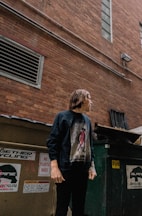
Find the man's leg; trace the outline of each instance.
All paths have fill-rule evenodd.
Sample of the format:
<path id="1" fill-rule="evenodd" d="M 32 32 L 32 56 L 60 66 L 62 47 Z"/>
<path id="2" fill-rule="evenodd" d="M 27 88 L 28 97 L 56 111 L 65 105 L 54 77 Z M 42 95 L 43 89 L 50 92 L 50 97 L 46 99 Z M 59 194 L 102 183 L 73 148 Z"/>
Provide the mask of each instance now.
<path id="1" fill-rule="evenodd" d="M 87 170 L 86 172 L 82 170 L 81 172 L 79 171 L 75 173 L 77 174 L 74 174 L 74 181 L 73 185 L 74 183 L 72 194 L 72 216 L 83 216 L 84 214 L 85 199 L 86 195 L 87 186 L 88 178 L 88 174 Z"/>
<path id="2" fill-rule="evenodd" d="M 69 176 L 65 176 L 64 174 L 65 181 L 61 183 L 58 183 L 56 184 L 57 198 L 56 212 L 55 216 L 66 216 L 67 214 L 69 204 L 70 200 L 71 190 L 70 180 Z"/>

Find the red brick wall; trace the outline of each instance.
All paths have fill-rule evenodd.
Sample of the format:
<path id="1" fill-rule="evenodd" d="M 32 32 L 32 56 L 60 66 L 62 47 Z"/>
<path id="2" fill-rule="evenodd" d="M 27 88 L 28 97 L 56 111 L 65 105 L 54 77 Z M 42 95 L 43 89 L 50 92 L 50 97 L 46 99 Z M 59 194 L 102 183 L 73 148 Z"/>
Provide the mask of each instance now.
<path id="1" fill-rule="evenodd" d="M 88 115 L 92 118 L 92 123 L 97 122 L 104 125 L 110 125 L 108 110 L 112 108 L 125 113 L 128 120 L 129 127 L 132 128 L 142 125 L 142 114 L 141 110 L 142 104 L 142 72 L 141 51 L 139 37 L 139 23 L 142 12 L 141 4 L 139 0 L 135 0 L 135 4 L 131 5 L 134 1 L 130 0 L 128 5 L 126 0 L 113 2 L 113 44 L 107 41 L 101 37 L 101 30 L 100 26 L 101 22 L 100 15 L 101 1 L 97 0 L 95 5 L 93 1 L 69 1 L 65 5 L 65 1 L 51 1 L 41 1 L 40 6 L 38 1 L 29 0 L 27 1 L 47 16 L 41 14 L 21 1 L 15 1 L 14 5 L 12 0 L 4 0 L 5 3 L 44 27 L 44 31 L 22 19 L 5 9 L 2 10 L 2 35 L 11 39 L 39 53 L 45 57 L 44 64 L 41 88 L 37 89 L 4 77 L 0 77 L 0 98 L 1 104 L 0 109 L 0 113 L 5 114 L 28 118 L 49 123 L 52 123 L 55 115 L 59 111 L 63 109 L 67 109 L 69 96 L 72 91 L 77 88 L 85 88 L 89 90 L 92 96 L 93 102 L 92 112 Z M 120 59 L 120 52 L 127 52 L 134 60 L 128 64 L 129 70 L 125 71 L 122 67 Z M 122 78 L 100 65 L 96 63 L 96 59 L 106 64 L 114 70 L 125 74 L 127 79 Z M 50 30 L 62 39 L 65 39 L 68 45 L 54 38 L 48 34 L 47 30 Z M 78 50 L 74 50 L 70 45 L 75 45 Z M 46 16 L 52 17 L 52 21 Z M 88 45 L 85 41 L 92 45 Z M 132 80 L 131 83 L 128 79 Z"/>

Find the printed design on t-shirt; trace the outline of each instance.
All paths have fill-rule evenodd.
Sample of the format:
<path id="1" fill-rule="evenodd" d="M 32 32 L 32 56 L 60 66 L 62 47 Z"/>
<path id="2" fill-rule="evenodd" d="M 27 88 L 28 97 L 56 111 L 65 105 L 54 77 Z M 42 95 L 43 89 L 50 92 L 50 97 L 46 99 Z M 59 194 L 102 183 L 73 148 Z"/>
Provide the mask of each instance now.
<path id="1" fill-rule="evenodd" d="M 79 121 L 74 123 L 70 131 L 71 143 L 70 161 L 72 162 L 79 161 L 86 161 L 90 160 L 90 145 L 89 132 L 87 126 L 88 125 L 84 122 L 81 122 Z"/>
<path id="2" fill-rule="evenodd" d="M 77 149 L 79 151 L 85 151 L 85 143 L 86 129 L 84 128 L 82 128 L 79 135 L 79 141 Z"/>

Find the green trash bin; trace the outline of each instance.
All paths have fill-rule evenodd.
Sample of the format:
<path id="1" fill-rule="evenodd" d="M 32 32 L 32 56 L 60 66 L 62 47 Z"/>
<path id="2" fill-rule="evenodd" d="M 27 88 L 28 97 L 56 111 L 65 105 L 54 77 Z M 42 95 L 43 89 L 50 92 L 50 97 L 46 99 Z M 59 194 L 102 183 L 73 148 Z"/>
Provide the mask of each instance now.
<path id="1" fill-rule="evenodd" d="M 95 153 L 95 161 L 97 172 L 97 176 L 94 181 L 89 181 L 86 199 L 85 216 L 141 216 L 142 214 L 141 202 L 142 192 L 142 146 L 133 145 L 134 141 L 140 136 L 138 134 L 130 133 L 126 131 L 117 130 L 115 129 L 102 127 L 100 126 L 96 131 L 99 136 L 103 137 L 103 139 L 95 141 L 94 147 Z"/>

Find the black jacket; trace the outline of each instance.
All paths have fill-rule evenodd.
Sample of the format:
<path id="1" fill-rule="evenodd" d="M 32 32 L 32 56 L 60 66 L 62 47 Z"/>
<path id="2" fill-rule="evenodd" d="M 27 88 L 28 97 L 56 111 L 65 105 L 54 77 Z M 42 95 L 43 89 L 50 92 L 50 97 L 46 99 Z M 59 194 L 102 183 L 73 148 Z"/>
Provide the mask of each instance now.
<path id="1" fill-rule="evenodd" d="M 86 158 L 82 160 L 82 163 L 84 163 L 87 169 L 91 166 L 91 161 L 94 161 L 94 153 L 92 135 L 91 121 L 90 120 L 86 115 L 79 113 L 74 112 L 70 110 L 66 110 L 68 111 L 63 111 L 57 114 L 54 121 L 51 131 L 51 132 L 47 140 L 47 144 L 50 160 L 55 160 L 55 158 L 58 162 L 58 165 L 61 170 L 68 170 L 70 167 L 72 163 L 70 156 L 71 152 L 71 131 L 73 127 L 73 125 L 77 122 L 82 123 L 83 121 L 86 126 L 87 124 L 87 128 L 89 140 L 87 148 L 88 149 L 87 156 L 84 157 Z"/>

